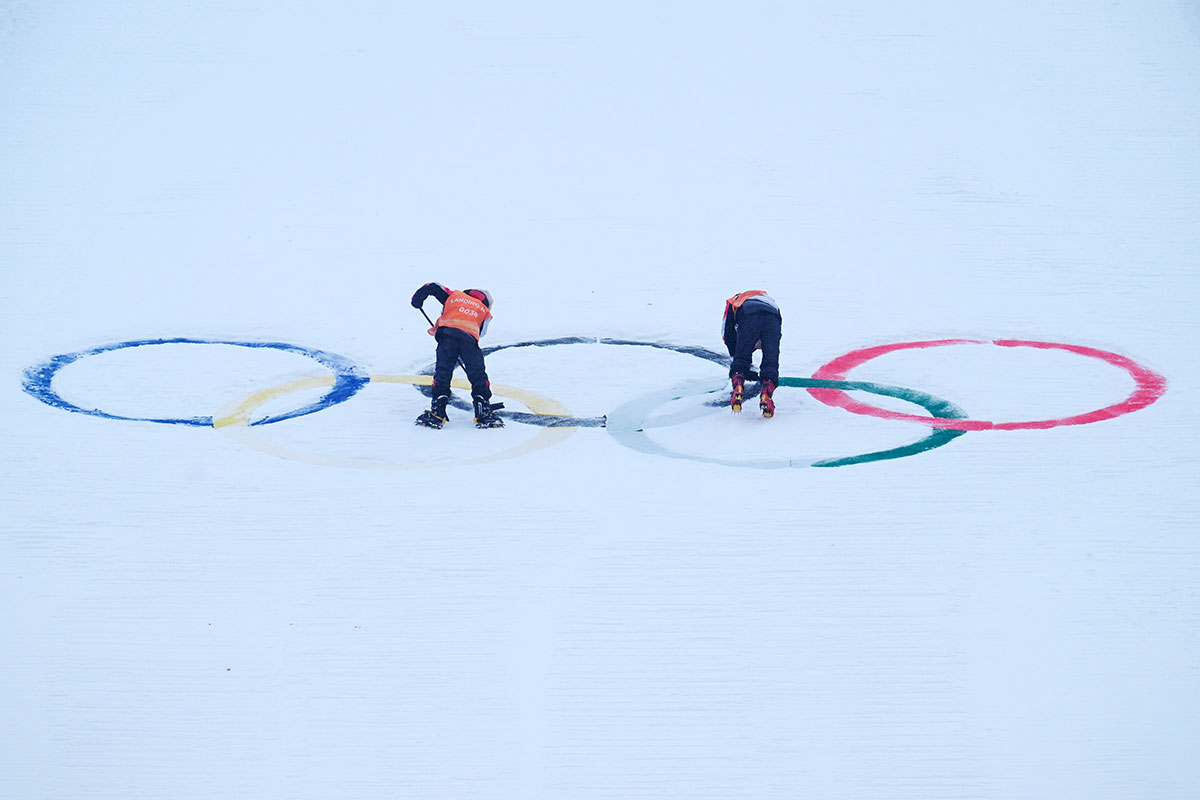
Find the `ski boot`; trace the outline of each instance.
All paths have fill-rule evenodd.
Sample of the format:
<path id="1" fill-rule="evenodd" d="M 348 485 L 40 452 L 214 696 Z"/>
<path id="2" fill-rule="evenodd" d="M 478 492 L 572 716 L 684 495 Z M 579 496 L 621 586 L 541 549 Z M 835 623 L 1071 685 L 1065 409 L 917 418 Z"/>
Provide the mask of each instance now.
<path id="1" fill-rule="evenodd" d="M 474 412 L 474 419 L 477 428 L 498 428 L 504 426 L 504 421 L 496 412 L 496 410 L 503 407 L 503 404 L 491 404 L 488 399 L 478 396 L 473 396 Z"/>
<path id="2" fill-rule="evenodd" d="M 771 418 L 775 411 L 775 404 L 773 398 L 773 393 L 777 385 L 775 381 L 765 380 L 761 383 L 760 406 L 761 413 L 764 418 Z"/>
<path id="3" fill-rule="evenodd" d="M 745 379 L 744 375 L 740 373 L 736 373 L 731 377 L 732 383 L 731 406 L 732 412 L 740 412 L 744 401 L 745 385 Z"/>
<path id="4" fill-rule="evenodd" d="M 416 425 L 437 429 L 441 429 L 448 419 L 447 412 L 447 407 L 449 400 L 449 395 L 440 395 L 433 398 L 430 409 L 422 413 L 415 421 Z"/>

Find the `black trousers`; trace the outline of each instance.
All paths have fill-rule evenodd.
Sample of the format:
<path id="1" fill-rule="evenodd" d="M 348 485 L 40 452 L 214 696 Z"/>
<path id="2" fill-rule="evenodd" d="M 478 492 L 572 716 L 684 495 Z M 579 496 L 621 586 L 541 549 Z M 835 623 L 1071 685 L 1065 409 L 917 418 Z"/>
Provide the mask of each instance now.
<path id="1" fill-rule="evenodd" d="M 472 387 L 472 395 L 488 400 L 492 395 L 482 352 L 477 340 L 469 334 L 452 328 L 440 328 L 436 334 L 437 348 L 432 392 L 434 397 L 450 394 L 452 376 L 460 358 Z"/>
<path id="2" fill-rule="evenodd" d="M 761 341 L 762 358 L 759 370 L 760 380 L 778 383 L 782 316 L 768 311 L 761 311 L 739 316 L 736 320 L 737 341 L 729 376 L 739 373 L 745 374 L 750 370 L 754 351 Z"/>

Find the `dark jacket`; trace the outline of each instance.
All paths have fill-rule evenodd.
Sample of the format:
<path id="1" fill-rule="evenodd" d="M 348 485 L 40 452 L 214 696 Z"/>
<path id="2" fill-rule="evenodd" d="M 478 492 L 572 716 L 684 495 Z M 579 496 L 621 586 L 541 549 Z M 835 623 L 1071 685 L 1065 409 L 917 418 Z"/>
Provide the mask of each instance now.
<path id="1" fill-rule="evenodd" d="M 740 322 L 750 315 L 760 313 L 771 313 L 781 318 L 781 312 L 777 303 L 773 298 L 766 294 L 761 294 L 746 299 L 739 304 L 735 306 L 740 294 L 726 301 L 723 322 L 723 332 L 722 337 L 731 357 L 735 354 L 737 343 L 737 329 Z"/>

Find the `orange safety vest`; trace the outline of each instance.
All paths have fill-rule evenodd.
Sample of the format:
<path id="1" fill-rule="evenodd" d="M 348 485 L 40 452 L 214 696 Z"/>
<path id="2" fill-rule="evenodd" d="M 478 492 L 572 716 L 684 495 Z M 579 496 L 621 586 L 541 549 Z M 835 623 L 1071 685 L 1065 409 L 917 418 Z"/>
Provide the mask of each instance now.
<path id="1" fill-rule="evenodd" d="M 767 292 L 760 290 L 748 290 L 734 295 L 726 301 L 725 317 L 728 318 L 731 312 L 735 314 L 738 309 L 748 300 L 754 297 L 767 295 Z M 754 351 L 761 350 L 761 341 L 755 343 Z"/>
<path id="2" fill-rule="evenodd" d="M 757 296 L 767 295 L 767 292 L 760 290 L 749 290 L 737 294 L 727 300 L 727 304 L 731 306 L 736 310 L 747 300 Z"/>
<path id="3" fill-rule="evenodd" d="M 461 291 L 451 291 L 443 306 L 443 311 L 429 331 L 431 335 L 436 334 L 436 330 L 441 327 L 451 327 L 467 332 L 478 340 L 481 335 L 481 327 L 486 320 L 492 318 L 490 311 L 483 302 Z"/>

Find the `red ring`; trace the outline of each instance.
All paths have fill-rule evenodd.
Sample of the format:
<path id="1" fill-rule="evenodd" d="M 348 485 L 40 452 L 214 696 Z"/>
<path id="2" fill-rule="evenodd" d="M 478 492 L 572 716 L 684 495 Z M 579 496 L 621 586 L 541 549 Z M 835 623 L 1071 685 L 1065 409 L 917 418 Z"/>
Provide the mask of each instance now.
<path id="1" fill-rule="evenodd" d="M 1062 350 L 1101 360 L 1125 370 L 1132 376 L 1136 384 L 1135 390 L 1122 402 L 1093 411 L 1065 418 L 1023 422 L 997 422 L 968 419 L 945 419 L 895 412 L 855 400 L 845 390 L 813 388 L 808 389 L 809 393 L 820 402 L 858 414 L 888 419 L 918 422 L 932 427 L 956 430 L 1003 430 L 1046 429 L 1060 426 L 1085 424 L 1113 418 L 1141 409 L 1155 402 L 1166 390 L 1167 382 L 1164 377 L 1122 355 L 1093 348 L 1066 344 L 1017 340 L 992 340 L 947 339 L 930 341 L 897 343 L 859 349 L 838 357 L 819 368 L 811 377 L 826 380 L 845 380 L 848 372 L 868 361 L 893 351 L 963 344 L 991 344 L 1003 347 L 1026 347 Z"/>

